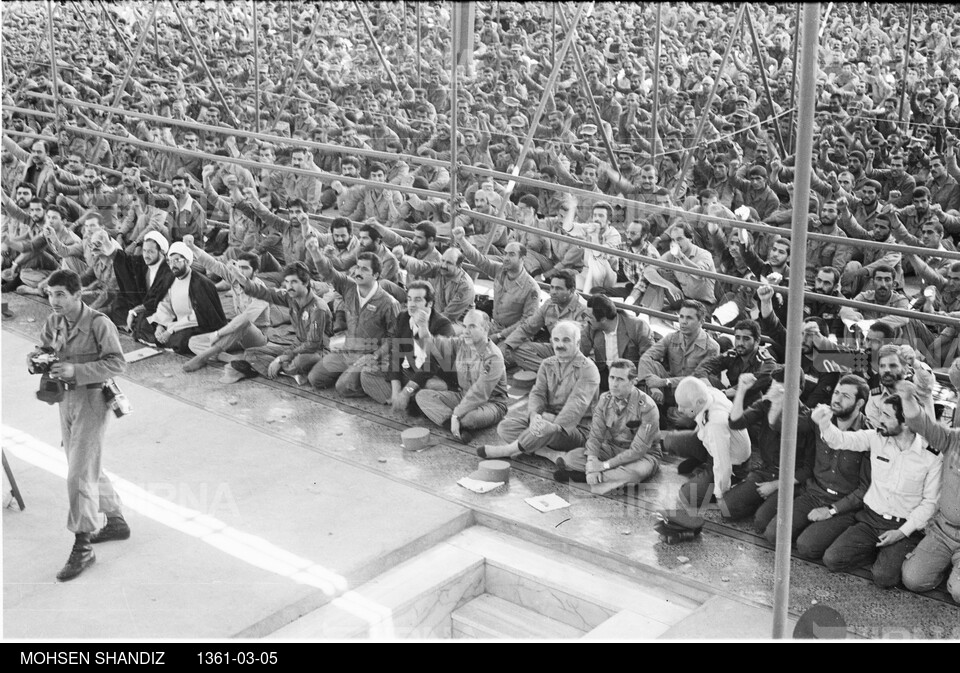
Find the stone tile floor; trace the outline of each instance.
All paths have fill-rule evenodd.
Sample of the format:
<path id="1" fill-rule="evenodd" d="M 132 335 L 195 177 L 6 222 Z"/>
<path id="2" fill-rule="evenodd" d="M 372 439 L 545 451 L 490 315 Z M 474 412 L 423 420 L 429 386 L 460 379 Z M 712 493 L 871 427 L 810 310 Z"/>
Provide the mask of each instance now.
<path id="1" fill-rule="evenodd" d="M 551 477 L 553 466 L 543 458 L 525 457 L 515 461 L 509 484 L 481 496 L 456 485 L 456 481 L 476 468 L 475 446 L 498 441 L 492 428 L 475 438 L 471 447 L 459 443 L 446 431 L 432 427 L 434 445 L 417 453 L 402 450 L 398 433 L 409 426 L 433 426 L 427 419 L 407 417 L 368 399 L 344 399 L 331 392 L 313 390 L 284 377 L 274 381 L 258 378 L 230 385 L 220 384 L 221 364 L 188 375 L 179 369 L 185 359 L 170 352 L 130 364 L 124 376 L 164 394 L 305 446 L 312 450 L 473 509 L 482 523 L 515 532 L 524 530 L 553 536 L 563 548 L 586 557 L 598 552 L 619 569 L 636 568 L 638 572 L 661 572 L 694 586 L 723 592 L 760 605 L 772 605 L 774 550 L 744 524 L 722 522 L 718 512 L 707 512 L 708 524 L 700 541 L 673 546 L 663 545 L 652 528 L 656 510 L 672 503 L 682 478 L 676 474 L 675 461 L 668 457 L 661 473 L 639 493 L 594 496 L 581 485 L 556 484 Z M 843 614 L 854 633 L 869 638 L 960 639 L 960 609 L 942 589 L 920 596 L 901 589 L 886 591 L 874 587 L 867 572 L 832 574 L 820 565 L 794 558 L 792 563 L 790 609 L 796 616 L 817 602 L 835 607 Z M 3 295 L 15 317 L 3 320 L 3 328 L 34 339 L 48 310 L 38 299 L 7 294 Z M 524 498 L 554 492 L 572 504 L 569 508 L 542 514 L 524 502 Z M 126 352 L 141 347 L 124 335 L 123 344 Z"/>

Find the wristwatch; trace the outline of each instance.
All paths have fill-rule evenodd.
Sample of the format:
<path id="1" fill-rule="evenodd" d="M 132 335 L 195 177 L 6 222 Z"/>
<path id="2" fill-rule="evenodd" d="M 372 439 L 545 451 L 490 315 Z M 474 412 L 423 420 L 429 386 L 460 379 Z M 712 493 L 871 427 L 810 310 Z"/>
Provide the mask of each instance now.
<path id="1" fill-rule="evenodd" d="M 828 507 L 828 511 L 831 517 L 836 516 L 838 513 L 837 509 L 833 506 Z"/>

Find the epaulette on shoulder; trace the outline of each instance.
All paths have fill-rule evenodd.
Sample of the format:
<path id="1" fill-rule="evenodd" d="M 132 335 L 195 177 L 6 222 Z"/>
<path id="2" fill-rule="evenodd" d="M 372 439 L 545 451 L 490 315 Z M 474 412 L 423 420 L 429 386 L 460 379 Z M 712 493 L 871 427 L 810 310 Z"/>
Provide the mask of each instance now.
<path id="1" fill-rule="evenodd" d="M 940 450 L 933 447 L 933 446 L 927 445 L 926 450 L 930 452 L 936 456 L 940 456 L 941 452 Z"/>
<path id="2" fill-rule="evenodd" d="M 870 395 L 878 395 L 882 393 L 883 392 L 881 386 L 876 386 L 878 387 L 871 388 L 870 391 Z"/>

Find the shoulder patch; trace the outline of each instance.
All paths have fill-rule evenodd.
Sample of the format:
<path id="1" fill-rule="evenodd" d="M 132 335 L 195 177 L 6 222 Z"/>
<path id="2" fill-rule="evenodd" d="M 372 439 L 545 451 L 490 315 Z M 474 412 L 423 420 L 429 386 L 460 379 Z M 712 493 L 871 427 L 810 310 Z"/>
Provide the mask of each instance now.
<path id="1" fill-rule="evenodd" d="M 926 450 L 937 456 L 941 454 L 940 450 L 928 445 L 926 448 Z"/>

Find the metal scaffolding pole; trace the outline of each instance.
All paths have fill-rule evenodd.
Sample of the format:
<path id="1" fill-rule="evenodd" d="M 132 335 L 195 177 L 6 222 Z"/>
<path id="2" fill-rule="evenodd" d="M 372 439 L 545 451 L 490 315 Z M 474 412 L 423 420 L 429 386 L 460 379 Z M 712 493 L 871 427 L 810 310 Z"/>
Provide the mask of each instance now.
<path id="1" fill-rule="evenodd" d="M 800 38 L 799 35 L 799 29 L 801 21 L 801 11 L 802 3 L 798 2 L 796 6 L 796 13 L 794 30 L 792 68 L 792 79 L 790 101 L 789 129 L 790 129 L 789 147 L 791 152 L 795 152 L 796 146 L 796 137 L 794 120 L 795 116 L 797 85 L 798 51 Z"/>
<path id="2" fill-rule="evenodd" d="M 659 126 L 658 122 L 659 112 L 660 70 L 661 39 L 662 17 L 662 4 L 657 2 L 655 10 L 655 34 L 653 88 L 651 106 L 652 104 L 651 127 L 651 159 L 656 157 L 659 137 Z"/>
<path id="3" fill-rule="evenodd" d="M 452 227 L 457 213 L 458 185 L 458 145 L 457 141 L 458 125 L 458 75 L 457 71 L 461 24 L 465 19 L 462 3 L 452 0 L 451 5 L 451 76 L 450 93 L 451 97 L 450 120 L 450 215 Z"/>
<path id="4" fill-rule="evenodd" d="M 556 37 L 557 13 L 557 3 L 552 3 L 552 19 L 551 23 L 552 43 L 552 62 L 555 63 L 557 50 Z"/>
<path id="5" fill-rule="evenodd" d="M 160 59 L 159 37 L 158 35 L 158 22 L 154 20 L 153 25 L 154 36 L 155 56 L 156 61 L 159 65 Z M 154 0 L 154 4 L 158 4 L 158 0 Z"/>
<path id="6" fill-rule="evenodd" d="M 416 8 L 416 52 L 415 56 L 417 65 L 417 84 L 418 88 L 422 87 L 422 74 L 421 37 L 422 26 L 421 19 L 421 3 L 417 1 Z"/>
<path id="7" fill-rule="evenodd" d="M 132 50 L 110 12 L 107 8 L 103 0 L 100 0 L 100 4 L 104 14 L 109 22 L 113 27 L 120 41 L 123 45 L 127 52 L 132 58 L 133 54 Z"/>
<path id="8" fill-rule="evenodd" d="M 289 37 L 290 57 L 293 58 L 294 52 L 294 30 L 293 3 L 288 3 L 289 17 Z"/>
<path id="9" fill-rule="evenodd" d="M 138 40 L 135 49 L 119 87 L 114 97 L 111 107 L 116 108 L 120 101 L 134 69 L 139 59 L 154 20 L 160 6 L 156 2 L 152 8 L 151 13 Z M 102 126 L 107 128 L 113 113 L 108 113 Z"/>
<path id="10" fill-rule="evenodd" d="M 363 24 L 380 61 L 384 68 L 391 84 L 399 94 L 400 90 L 389 64 L 384 55 L 373 31 L 373 28 L 368 19 L 359 0 L 355 0 L 355 4 L 361 18 Z"/>
<path id="11" fill-rule="evenodd" d="M 593 3 L 581 2 L 578 6 L 576 13 L 570 23 L 568 32 L 560 48 L 548 80 L 544 86 L 544 93 L 533 116 L 530 121 L 530 126 L 511 174 L 512 178 L 518 176 L 528 153 L 532 145 L 535 132 L 540 122 L 547 103 L 550 98 L 547 94 L 553 90 L 559 77 L 562 63 L 574 39 L 577 27 L 588 5 Z M 516 185 L 516 181 L 511 179 L 506 188 L 496 216 L 502 217 L 506 207 L 509 197 Z M 491 230 L 481 250 L 482 255 L 487 253 L 499 229 L 495 226 Z"/>
<path id="12" fill-rule="evenodd" d="M 796 444 L 799 410 L 799 392 L 802 379 L 801 362 L 804 283 L 801 274 L 791 274 L 789 281 L 786 328 L 787 335 L 784 385 L 786 393 L 782 419 L 777 520 L 777 539 L 775 556 L 773 638 L 780 639 L 785 637 L 788 617 Z M 813 142 L 814 102 L 816 95 L 818 45 L 819 3 L 805 3 L 802 12 L 802 26 L 799 30 L 803 45 L 801 56 L 803 62 L 800 71 L 800 101 L 798 138 L 790 261 L 793 269 L 803 269 L 805 265 L 808 205 L 813 156 Z"/>
<path id="13" fill-rule="evenodd" d="M 58 80 L 58 73 L 56 61 L 56 52 L 54 39 L 53 20 L 53 0 L 47 0 L 48 18 L 48 31 L 50 46 L 50 57 L 53 101 L 54 113 L 58 116 L 60 108 L 60 98 Z"/>
<path id="14" fill-rule="evenodd" d="M 760 47 L 759 40 L 755 25 L 752 19 L 752 13 L 747 5 L 746 18 L 760 72 L 761 79 L 770 109 L 770 115 L 772 119 L 775 114 L 773 98 L 770 89 L 766 70 L 763 61 L 763 56 Z M 781 156 L 785 156 L 786 150 L 779 124 L 775 122 L 773 125 Z"/>
<path id="15" fill-rule="evenodd" d="M 908 11 L 907 28 L 906 40 L 904 48 L 905 57 L 904 58 L 903 73 L 900 82 L 902 86 L 899 109 L 899 120 L 902 124 L 905 120 L 905 114 L 907 90 L 907 73 L 909 68 L 910 54 L 910 43 L 912 36 L 914 9 L 914 4 L 910 3 Z"/>
<path id="16" fill-rule="evenodd" d="M 308 40 L 301 53 L 293 73 L 289 89 L 285 92 L 277 111 L 271 122 L 271 128 L 276 125 L 284 111 L 284 107 L 289 100 L 294 90 L 304 63 L 307 56 L 311 51 L 316 40 L 319 36 L 320 23 L 323 16 L 323 8 L 321 7 L 318 11 Z"/>
<path id="17" fill-rule="evenodd" d="M 619 174 L 619 166 L 610 139 L 607 134 L 600 115 L 598 106 L 589 86 L 582 60 L 579 52 L 579 48 L 575 43 L 570 51 L 580 81 L 580 85 L 589 104 L 595 119 L 601 139 L 606 149 L 612 166 Z M 568 30 L 565 14 L 561 8 L 559 12 L 559 18 L 564 30 Z M 575 30 L 570 30 L 571 34 L 575 34 Z M 552 90 L 544 93 L 552 93 Z"/>
<path id="18" fill-rule="evenodd" d="M 183 15 L 180 11 L 176 0 L 172 0 L 171 4 L 186 35 L 196 56 L 199 61 L 206 76 L 210 82 L 219 101 L 235 126 L 240 126 L 239 122 L 233 112 L 226 103 L 224 97 L 205 60 L 194 35 L 187 24 Z"/>
<path id="19" fill-rule="evenodd" d="M 252 19 L 254 71 L 255 103 L 254 101 L 255 115 L 255 132 L 260 133 L 260 107 L 261 103 L 259 65 L 259 31 L 257 5 L 257 0 L 251 0 L 252 8 Z"/>
<path id="20" fill-rule="evenodd" d="M 730 34 L 728 43 L 723 53 L 717 76 L 712 86 L 703 108 L 700 112 L 700 116 L 694 139 L 689 150 L 685 152 L 683 162 L 677 176 L 677 184 L 673 196 L 675 200 L 684 186 L 684 179 L 692 161 L 694 151 L 700 140 L 707 121 L 709 117 L 712 101 L 722 77 L 723 71 L 732 52 L 733 47 L 740 29 L 747 5 L 742 3 L 739 8 Z"/>

